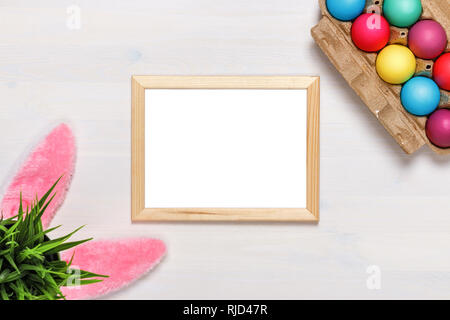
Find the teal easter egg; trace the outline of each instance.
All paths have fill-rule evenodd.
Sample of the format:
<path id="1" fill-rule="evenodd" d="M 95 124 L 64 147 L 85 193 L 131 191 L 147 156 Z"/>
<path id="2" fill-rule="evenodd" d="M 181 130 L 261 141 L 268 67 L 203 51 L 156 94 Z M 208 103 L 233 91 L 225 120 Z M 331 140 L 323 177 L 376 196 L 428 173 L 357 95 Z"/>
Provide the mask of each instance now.
<path id="1" fill-rule="evenodd" d="M 397 27 L 403 27 L 401 28 L 409 27 L 418 21 L 422 13 L 422 5 L 420 0 L 385 0 L 383 6 L 383 13 L 389 23 Z"/>
<path id="2" fill-rule="evenodd" d="M 335 18 L 342 21 L 349 21 L 353 20 L 359 16 L 363 11 L 367 0 L 327 0 L 326 3 L 327 8 L 330 14 Z"/>

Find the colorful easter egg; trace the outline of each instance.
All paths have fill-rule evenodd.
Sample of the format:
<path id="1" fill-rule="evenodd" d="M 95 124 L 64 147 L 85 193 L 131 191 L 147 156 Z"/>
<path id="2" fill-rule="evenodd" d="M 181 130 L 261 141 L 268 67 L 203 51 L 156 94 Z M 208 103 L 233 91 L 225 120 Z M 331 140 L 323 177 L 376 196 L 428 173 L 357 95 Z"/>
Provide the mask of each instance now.
<path id="1" fill-rule="evenodd" d="M 360 49 L 367 52 L 376 52 L 380 50 L 386 46 L 389 40 L 390 36 L 390 28 L 389 24 L 385 18 L 380 15 L 376 14 L 367 13 L 359 16 L 355 21 L 352 26 L 351 33 L 352 39 L 355 45 Z"/>
<path id="2" fill-rule="evenodd" d="M 434 64 L 433 71 L 433 77 L 435 81 L 438 85 L 441 88 L 445 90 L 450 91 L 450 53 L 445 53 L 445 54 L 438 58 Z"/>
<path id="3" fill-rule="evenodd" d="M 430 141 L 437 146 L 443 148 L 450 148 L 450 110 L 446 109 L 441 109 L 434 112 L 429 118 L 426 124 L 426 133 Z"/>
<path id="4" fill-rule="evenodd" d="M 401 84 L 409 80 L 414 75 L 416 68 L 416 60 L 414 54 L 407 47 L 400 45 L 390 45 L 386 47 L 378 54 L 376 62 L 376 69 L 379 76 L 386 82 L 392 84 Z"/>
<path id="5" fill-rule="evenodd" d="M 422 13 L 422 5 L 420 0 L 385 0 L 383 4 L 383 13 L 389 23 L 397 27 L 409 27 L 419 20 Z"/>
<path id="6" fill-rule="evenodd" d="M 327 0 L 326 2 L 327 8 L 330 14 L 335 18 L 342 21 L 349 21 L 353 20 L 359 16 L 363 11 L 365 7 L 366 1 L 364 0 Z"/>
<path id="7" fill-rule="evenodd" d="M 401 91 L 401 100 L 402 104 L 407 111 L 412 114 L 418 116 L 425 116 L 435 111 L 439 104 L 440 100 L 440 92 L 439 88 L 436 83 L 432 80 L 428 78 L 420 76 L 421 77 L 415 77 L 409 80 L 403 87 Z"/>
<path id="8" fill-rule="evenodd" d="M 440 55 L 445 49 L 447 45 L 447 37 L 446 32 L 442 26 L 438 22 L 431 20 L 423 20 L 418 22 L 410 29 L 408 37 L 408 45 L 412 52 L 418 57 L 424 59 L 434 59 Z"/>

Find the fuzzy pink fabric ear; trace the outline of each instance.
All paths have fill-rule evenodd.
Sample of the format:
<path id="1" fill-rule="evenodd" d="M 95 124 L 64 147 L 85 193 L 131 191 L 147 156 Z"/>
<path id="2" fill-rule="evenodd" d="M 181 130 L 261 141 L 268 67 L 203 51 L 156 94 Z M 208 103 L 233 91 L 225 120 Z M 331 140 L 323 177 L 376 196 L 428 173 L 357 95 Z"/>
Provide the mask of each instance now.
<path id="1" fill-rule="evenodd" d="M 61 258 L 66 261 L 70 260 L 75 251 L 72 267 L 91 272 L 109 276 L 109 278 L 103 278 L 102 282 L 92 284 L 62 288 L 63 293 L 67 299 L 88 299 L 104 295 L 120 288 L 134 281 L 154 267 L 162 258 L 166 251 L 165 245 L 161 240 L 144 238 L 134 238 L 130 239 L 90 241 L 75 248 L 64 252 Z"/>
<path id="2" fill-rule="evenodd" d="M 13 179 L 7 190 L 1 203 L 0 208 L 5 218 L 16 216 L 19 206 L 21 191 L 24 209 L 32 203 L 30 202 L 36 200 L 36 194 L 39 198 L 44 195 L 60 176 L 64 175 L 58 184 L 55 189 L 56 195 L 52 202 L 48 207 L 42 218 L 44 229 L 48 226 L 57 210 L 63 202 L 73 174 L 75 163 L 76 151 L 75 140 L 71 130 L 66 124 L 61 124 L 52 130 L 35 148 L 29 155 L 18 172 Z"/>

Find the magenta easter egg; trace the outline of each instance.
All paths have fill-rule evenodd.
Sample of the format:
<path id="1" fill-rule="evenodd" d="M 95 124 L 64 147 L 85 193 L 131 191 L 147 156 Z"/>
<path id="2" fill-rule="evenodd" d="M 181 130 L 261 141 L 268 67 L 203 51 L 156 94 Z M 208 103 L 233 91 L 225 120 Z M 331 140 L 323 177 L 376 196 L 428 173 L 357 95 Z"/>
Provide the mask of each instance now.
<path id="1" fill-rule="evenodd" d="M 367 13 L 359 16 L 354 22 L 351 29 L 351 33 L 352 39 L 355 45 L 360 49 L 367 52 L 376 52 L 384 48 L 387 44 L 389 40 L 390 36 L 390 28 L 389 24 L 386 19 L 382 16 L 377 14 Z"/>
<path id="2" fill-rule="evenodd" d="M 426 133 L 430 141 L 435 145 L 442 148 L 450 148 L 450 109 L 439 109 L 432 114 L 429 118 L 426 125 Z"/>
<path id="3" fill-rule="evenodd" d="M 410 29 L 408 37 L 408 45 L 412 52 L 418 57 L 424 59 L 434 59 L 438 57 L 445 49 L 447 44 L 447 37 L 446 32 L 442 26 L 438 22 L 431 20 L 422 20 L 418 22 Z"/>

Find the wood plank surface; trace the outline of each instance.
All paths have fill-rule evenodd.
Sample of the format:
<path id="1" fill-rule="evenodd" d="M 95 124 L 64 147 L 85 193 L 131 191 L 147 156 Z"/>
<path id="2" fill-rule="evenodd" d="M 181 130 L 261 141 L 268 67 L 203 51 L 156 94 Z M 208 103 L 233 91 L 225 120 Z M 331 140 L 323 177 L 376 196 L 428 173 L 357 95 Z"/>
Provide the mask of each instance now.
<path id="1" fill-rule="evenodd" d="M 113 1 L 1 0 L 0 8 L 0 185 L 5 187 L 29 149 L 53 125 L 63 120 L 71 124 L 77 139 L 78 153 L 75 175 L 66 200 L 51 225 L 64 225 L 53 234 L 62 235 L 81 225 L 87 224 L 74 238 L 158 237 L 166 242 L 169 252 L 159 266 L 137 282 L 105 299 L 336 299 L 450 298 L 450 207 L 448 183 L 450 179 L 450 158 L 435 154 L 430 148 L 422 148 L 410 156 L 406 155 L 340 75 L 312 39 L 309 31 L 322 17 L 316 0 L 170 0 L 166 1 L 146 0 Z M 321 75 L 321 131 L 320 224 L 250 223 L 130 223 L 131 185 L 131 78 L 132 74 L 187 75 Z M 77 4 L 81 10 L 81 29 L 67 29 L 67 6 Z M 367 267 L 377 265 L 381 271 L 381 290 L 369 289 Z"/>

